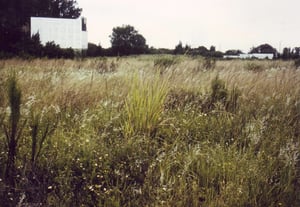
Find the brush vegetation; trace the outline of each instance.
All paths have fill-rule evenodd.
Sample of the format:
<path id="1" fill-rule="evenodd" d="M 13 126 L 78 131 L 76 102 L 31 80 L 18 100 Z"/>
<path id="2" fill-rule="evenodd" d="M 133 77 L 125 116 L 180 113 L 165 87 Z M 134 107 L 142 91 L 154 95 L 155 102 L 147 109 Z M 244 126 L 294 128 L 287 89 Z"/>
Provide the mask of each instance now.
<path id="1" fill-rule="evenodd" d="M 53 60 L 41 59 L 27 60 L 13 59 L 0 61 L 0 203 L 4 206 L 147 206 L 161 207 L 188 206 L 227 207 L 240 206 L 250 207 L 277 206 L 300 206 L 300 72 L 292 61 L 249 60 L 208 60 L 200 57 L 139 56 L 117 58 L 74 60 Z"/>

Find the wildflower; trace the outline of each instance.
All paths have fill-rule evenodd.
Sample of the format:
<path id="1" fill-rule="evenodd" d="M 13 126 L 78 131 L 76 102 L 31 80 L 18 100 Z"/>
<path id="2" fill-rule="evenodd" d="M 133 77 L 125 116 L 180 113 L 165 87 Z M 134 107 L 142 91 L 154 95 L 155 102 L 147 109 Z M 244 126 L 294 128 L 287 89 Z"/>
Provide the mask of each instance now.
<path id="1" fill-rule="evenodd" d="M 36 102 L 36 97 L 33 95 L 32 95 L 28 97 L 28 100 L 25 104 L 26 107 L 29 108 Z"/>
<path id="2" fill-rule="evenodd" d="M 54 108 L 56 114 L 59 114 L 61 111 L 59 106 L 57 105 L 51 105 L 52 108 Z"/>
<path id="3" fill-rule="evenodd" d="M 97 178 L 103 178 L 103 176 L 101 175 L 97 175 Z"/>

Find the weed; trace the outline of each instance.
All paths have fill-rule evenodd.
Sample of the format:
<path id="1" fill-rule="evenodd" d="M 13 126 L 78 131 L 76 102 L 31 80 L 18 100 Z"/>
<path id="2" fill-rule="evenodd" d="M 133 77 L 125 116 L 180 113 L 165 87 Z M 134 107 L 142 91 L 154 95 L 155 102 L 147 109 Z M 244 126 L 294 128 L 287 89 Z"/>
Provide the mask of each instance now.
<path id="1" fill-rule="evenodd" d="M 24 124 L 20 126 L 20 115 L 21 95 L 21 91 L 17 84 L 17 80 L 15 76 L 16 75 L 14 75 L 9 78 L 8 83 L 8 93 L 10 108 L 10 116 L 9 120 L 7 124 L 3 124 L 3 128 L 5 133 L 8 154 L 5 175 L 7 182 L 11 187 L 15 187 L 15 182 L 16 170 L 15 161 L 17 153 L 17 148 L 19 140 L 20 140 Z"/>
<path id="2" fill-rule="evenodd" d="M 15 204 L 15 192 L 17 171 L 16 162 L 16 158 L 18 151 L 18 146 L 26 121 L 24 123 L 20 123 L 21 121 L 20 107 L 21 105 L 21 91 L 17 83 L 17 79 L 14 73 L 9 77 L 7 85 L 7 91 L 9 103 L 10 113 L 9 118 L 2 122 L 2 126 L 5 136 L 6 140 L 5 145 L 6 143 L 7 159 L 5 169 L 5 181 L 8 186 L 9 192 L 9 196 L 4 200 L 4 204 L 9 205 L 9 199 L 13 199 Z"/>

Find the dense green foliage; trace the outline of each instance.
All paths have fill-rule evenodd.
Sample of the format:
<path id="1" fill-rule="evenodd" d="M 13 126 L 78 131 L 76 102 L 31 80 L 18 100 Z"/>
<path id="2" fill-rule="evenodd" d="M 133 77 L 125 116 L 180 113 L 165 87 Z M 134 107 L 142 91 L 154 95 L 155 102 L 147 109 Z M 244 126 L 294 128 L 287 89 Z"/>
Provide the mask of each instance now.
<path id="1" fill-rule="evenodd" d="M 111 48 L 114 55 L 118 55 L 122 56 L 123 55 L 142 54 L 146 53 L 148 49 L 148 46 L 146 45 L 146 41 L 144 37 L 136 31 L 134 27 L 129 25 L 122 25 L 124 26 L 112 28 L 114 29 L 113 30 L 111 37 L 110 35 L 111 41 Z"/>
<path id="2" fill-rule="evenodd" d="M 256 47 L 253 47 L 250 51 L 250 53 L 271 53 L 275 55 L 277 54 L 277 50 L 270 45 L 268 44 L 263 44 Z"/>
<path id="3" fill-rule="evenodd" d="M 95 57 L 99 56 L 97 57 L 104 55 L 104 53 L 102 47 L 99 45 L 94 44 L 92 43 L 88 43 L 88 48 L 86 52 L 86 55 L 89 57 Z"/>
<path id="4" fill-rule="evenodd" d="M 198 48 L 192 48 L 188 45 L 187 44 L 184 48 L 182 45 L 182 42 L 180 41 L 175 47 L 174 51 L 173 49 L 173 54 L 178 55 L 176 54 L 182 55 L 182 54 L 194 56 L 200 56 L 212 58 L 212 57 L 217 58 L 221 58 L 223 57 L 223 53 L 219 51 L 216 51 L 215 47 L 213 46 L 210 47 L 210 49 L 207 49 L 207 48 L 203 46 L 199 46 Z"/>
<path id="5" fill-rule="evenodd" d="M 296 47 L 292 49 L 290 48 L 284 48 L 282 54 L 281 53 L 281 58 L 285 60 L 294 59 L 299 59 L 300 57 L 300 47 Z"/>
<path id="6" fill-rule="evenodd" d="M 3 206 L 82 206 L 155 206 L 170 207 L 179 206 L 258 207 L 273 206 L 300 206 L 300 201 L 300 81 L 299 70 L 295 70 L 293 62 L 273 61 L 216 61 L 214 67 L 207 69 L 203 58 L 191 58 L 184 56 L 164 56 L 139 56 L 135 57 L 107 58 L 79 60 L 10 60 L 0 61 L 0 201 Z M 6 143 L 14 137 L 19 137 L 10 169 L 14 169 L 14 173 L 5 174 L 12 150 Z M 249 62 L 260 65 L 260 71 L 249 70 Z M 12 135 L 12 129 L 17 132 L 18 136 Z M 164 67 L 163 73 L 156 70 Z M 11 70 L 15 72 L 15 76 L 11 76 Z"/>

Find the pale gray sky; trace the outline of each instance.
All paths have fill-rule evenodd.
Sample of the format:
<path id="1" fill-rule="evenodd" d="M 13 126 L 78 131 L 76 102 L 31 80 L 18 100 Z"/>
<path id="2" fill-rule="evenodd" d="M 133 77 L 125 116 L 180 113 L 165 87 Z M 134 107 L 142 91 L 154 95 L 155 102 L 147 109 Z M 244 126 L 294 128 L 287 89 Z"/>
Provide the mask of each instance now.
<path id="1" fill-rule="evenodd" d="M 78 4 L 83 10 L 82 16 L 87 17 L 88 34 L 89 42 L 99 43 L 105 48 L 111 46 L 109 35 L 111 35 L 113 27 L 120 26 L 128 24 L 134 26 L 136 30 L 145 37 L 148 45 L 157 48 L 168 48 L 173 49 L 181 40 L 183 44 L 190 44 L 192 47 L 205 46 L 209 48 L 212 44 L 219 50 L 224 51 L 228 49 L 241 49 L 245 52 L 248 52 L 252 46 L 258 46 L 259 44 L 268 43 L 277 48 L 300 46 L 300 19 L 299 14 L 300 0 L 77 0 Z"/>

